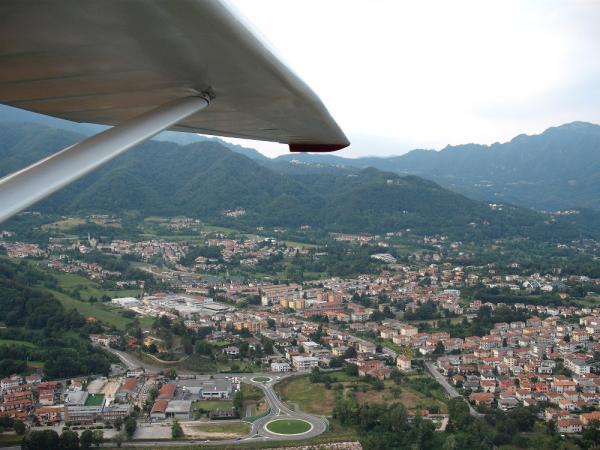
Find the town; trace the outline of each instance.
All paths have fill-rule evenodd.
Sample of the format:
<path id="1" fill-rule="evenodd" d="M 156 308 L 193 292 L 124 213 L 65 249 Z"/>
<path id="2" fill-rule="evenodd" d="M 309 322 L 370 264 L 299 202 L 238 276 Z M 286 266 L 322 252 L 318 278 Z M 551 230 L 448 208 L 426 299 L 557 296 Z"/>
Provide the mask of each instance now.
<path id="1" fill-rule="evenodd" d="M 530 408 L 539 422 L 553 423 L 561 435 L 577 435 L 600 423 L 600 308 L 597 303 L 600 281 L 587 273 L 566 272 L 550 265 L 544 270 L 531 270 L 518 260 L 504 257 L 502 262 L 486 262 L 472 245 L 451 240 L 444 236 L 414 237 L 405 229 L 380 236 L 339 234 L 328 235 L 329 244 L 295 242 L 285 237 L 286 230 L 256 230 L 254 234 L 203 229 L 198 220 L 177 217 L 152 225 L 161 229 L 161 237 L 142 240 L 96 238 L 90 233 L 73 239 L 50 227 L 47 242 L 24 242 L 13 231 L 2 231 L 2 243 L 8 258 L 29 262 L 58 278 L 58 289 L 86 311 L 99 311 L 132 321 L 124 329 L 105 323 L 88 335 L 89 343 L 114 357 L 110 373 L 63 379 L 48 378 L 41 367 L 23 374 L 7 374 L 1 381 L 0 413 L 33 429 L 92 430 L 94 439 L 134 439 L 157 440 L 183 436 L 190 439 L 239 439 L 251 434 L 274 437 L 255 425 L 273 417 L 279 401 L 268 396 L 275 390 L 285 403 L 285 393 L 273 386 L 303 376 L 320 383 L 319 374 L 345 373 L 384 389 L 391 380 L 427 379 L 438 384 L 446 399 L 463 398 L 475 417 L 483 417 L 491 410 L 508 412 L 516 408 Z M 448 420 L 447 408 L 431 402 L 412 405 L 409 412 L 435 424 L 436 429 L 444 430 Z M 600 247 L 595 241 L 555 244 L 555 251 L 587 253 L 594 259 Z M 329 267 L 327 258 L 339 245 L 347 255 L 347 265 L 359 260 L 365 271 Z M 94 282 L 103 296 L 87 295 L 82 281 L 63 288 L 59 282 L 67 277 Z M 168 234 L 195 233 L 195 239 L 169 239 Z M 94 216 L 93 220 L 120 224 L 118 217 Z M 85 320 L 96 325 L 103 319 L 90 313 Z M 409 238 L 413 250 L 397 251 Z M 294 233 L 311 233 L 308 226 Z M 317 419 L 311 428 L 323 425 Z"/>

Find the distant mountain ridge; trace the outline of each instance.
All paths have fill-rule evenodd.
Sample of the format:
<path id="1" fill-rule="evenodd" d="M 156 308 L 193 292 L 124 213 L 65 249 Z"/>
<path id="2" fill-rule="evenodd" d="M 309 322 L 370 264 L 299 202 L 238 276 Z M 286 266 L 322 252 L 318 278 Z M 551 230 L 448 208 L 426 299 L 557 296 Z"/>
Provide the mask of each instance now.
<path id="1" fill-rule="evenodd" d="M 449 146 L 440 151 L 426 150 L 415 150 L 400 156 L 386 157 L 343 158 L 336 155 L 285 155 L 274 159 L 273 166 L 306 164 L 305 170 L 312 165 L 337 166 L 341 171 L 371 167 L 403 174 L 411 174 L 430 179 L 445 187 L 475 199 L 496 202 L 507 202 L 541 210 L 553 210 L 573 208 L 591 208 L 600 211 L 600 126 L 583 122 L 574 122 L 551 128 L 539 135 L 520 135 L 506 143 L 497 143 L 490 146 L 475 144 Z"/>
<path id="2" fill-rule="evenodd" d="M 246 156 L 277 173 L 289 175 L 314 174 L 348 175 L 369 167 L 401 174 L 415 175 L 434 181 L 444 187 L 467 196 L 472 199 L 493 202 L 509 203 L 534 209 L 554 211 L 575 208 L 587 208 L 600 211 L 600 126 L 584 122 L 575 122 L 551 128 L 539 135 L 520 135 L 508 142 L 489 145 L 469 144 L 447 147 L 440 151 L 428 150 L 414 150 L 401 156 L 381 157 L 344 158 L 336 154 L 288 154 L 272 159 L 253 149 L 228 143 L 218 138 L 211 138 L 188 133 L 168 132 L 161 133 L 154 139 L 183 145 L 201 142 L 213 142 L 225 146 L 234 152 Z M 0 123 L 5 122 L 19 123 L 32 122 L 79 133 L 87 136 L 96 132 L 103 127 L 89 124 L 79 124 L 0 105 Z"/>
<path id="3" fill-rule="evenodd" d="M 38 210 L 61 213 L 103 212 L 120 213 L 138 211 L 144 215 L 183 215 L 197 217 L 209 222 L 240 227 L 273 226 L 298 227 L 305 224 L 330 231 L 379 233 L 409 229 L 422 234 L 446 234 L 460 238 L 481 237 L 527 236 L 542 237 L 558 235 L 576 238 L 582 231 L 595 237 L 597 229 L 584 230 L 578 225 L 556 220 L 532 211 L 507 205 L 494 209 L 487 204 L 472 200 L 443 188 L 433 182 L 414 176 L 403 176 L 370 168 L 351 173 L 315 173 L 281 174 L 214 141 L 204 141 L 182 146 L 169 142 L 148 141 L 55 194 L 34 207 Z M 0 125 L 0 177 L 80 140 L 82 135 L 33 124 Z M 226 217 L 224 211 L 242 208 L 246 213 L 238 219 Z"/>

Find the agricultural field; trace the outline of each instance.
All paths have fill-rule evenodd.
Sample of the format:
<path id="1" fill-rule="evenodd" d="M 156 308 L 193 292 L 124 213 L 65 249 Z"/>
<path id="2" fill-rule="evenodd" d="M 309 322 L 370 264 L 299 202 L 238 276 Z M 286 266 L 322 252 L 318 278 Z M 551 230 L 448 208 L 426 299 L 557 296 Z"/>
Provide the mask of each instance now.
<path id="1" fill-rule="evenodd" d="M 84 317 L 93 317 L 109 325 L 113 325 L 120 330 L 125 330 L 132 320 L 121 315 L 119 310 L 99 303 L 91 303 L 75 299 L 66 294 L 54 290 L 50 290 L 54 295 L 63 305 L 66 309 L 74 309 L 81 313 Z"/>
<path id="2" fill-rule="evenodd" d="M 59 290 L 42 287 L 43 289 L 47 289 L 62 303 L 65 308 L 76 310 L 86 317 L 93 317 L 103 322 L 120 330 L 125 330 L 133 319 L 123 316 L 124 310 L 98 301 L 94 303 L 89 302 L 89 297 L 94 297 L 99 300 L 104 295 L 111 297 L 117 297 L 137 296 L 140 290 L 122 290 L 116 291 L 104 290 L 96 283 L 80 275 L 68 273 L 49 271 L 58 283 Z M 142 328 L 150 328 L 154 319 L 147 317 L 140 317 L 140 321 Z M 73 297 L 74 291 L 78 292 L 78 298 Z M 44 268 L 40 266 L 44 270 L 49 270 Z"/>
<path id="3" fill-rule="evenodd" d="M 21 345 L 27 347 L 32 348 L 36 347 L 36 345 L 30 342 L 26 341 L 9 339 L 0 339 L 0 346 L 7 345 Z"/>
<path id="4" fill-rule="evenodd" d="M 244 422 L 232 422 L 230 421 L 226 423 L 217 423 L 187 422 L 181 423 L 184 433 L 188 438 L 212 440 L 219 440 L 234 439 L 246 436 L 250 431 L 250 425 Z"/>
<path id="5" fill-rule="evenodd" d="M 324 383 L 311 383 L 308 376 L 289 378 L 276 385 L 276 389 L 282 399 L 288 403 L 293 409 L 296 405 L 304 412 L 330 416 L 335 406 L 335 392 L 340 389 L 346 394 L 354 393 L 359 403 L 377 403 L 388 404 L 401 403 L 410 410 L 426 409 L 443 413 L 447 411 L 446 400 L 444 393 L 434 380 L 425 375 L 418 375 L 404 378 L 399 385 L 391 380 L 384 381 L 382 389 L 377 389 L 360 377 L 349 375 L 343 372 L 328 373 L 331 381 L 329 390 Z"/>
<path id="6" fill-rule="evenodd" d="M 297 405 L 304 412 L 322 415 L 330 415 L 335 405 L 335 391 L 326 389 L 324 384 L 319 383 L 315 384 L 310 383 L 308 376 L 296 377 L 286 379 L 276 385 L 275 388 L 281 398 L 289 404 L 292 410 Z"/>

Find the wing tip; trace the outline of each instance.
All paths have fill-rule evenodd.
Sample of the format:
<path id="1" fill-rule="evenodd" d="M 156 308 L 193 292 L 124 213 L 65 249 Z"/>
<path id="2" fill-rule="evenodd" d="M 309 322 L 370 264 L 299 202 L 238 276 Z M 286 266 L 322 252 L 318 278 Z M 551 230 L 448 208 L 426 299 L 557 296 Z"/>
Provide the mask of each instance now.
<path id="1" fill-rule="evenodd" d="M 351 144 L 347 143 L 339 144 L 295 144 L 291 143 L 293 144 L 289 144 L 289 152 L 310 152 L 323 153 L 336 151 L 347 147 Z"/>

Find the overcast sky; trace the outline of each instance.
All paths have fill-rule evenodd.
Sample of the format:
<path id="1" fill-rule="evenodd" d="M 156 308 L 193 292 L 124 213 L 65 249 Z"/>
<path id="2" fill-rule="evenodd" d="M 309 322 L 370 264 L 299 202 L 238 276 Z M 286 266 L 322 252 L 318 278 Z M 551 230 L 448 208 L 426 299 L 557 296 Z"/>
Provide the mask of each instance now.
<path id="1" fill-rule="evenodd" d="M 440 149 L 449 144 L 504 142 L 521 133 L 536 134 L 551 126 L 577 120 L 600 123 L 600 0 L 529 1 L 395 0 L 230 0 L 231 4 L 257 29 L 289 66 L 315 90 L 353 143 L 351 147 L 338 153 L 342 156 L 401 154 L 415 148 Z M 288 147 L 257 142 L 242 142 L 272 156 L 286 152 Z"/>

